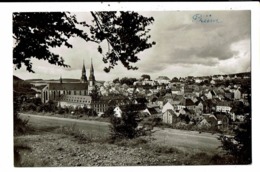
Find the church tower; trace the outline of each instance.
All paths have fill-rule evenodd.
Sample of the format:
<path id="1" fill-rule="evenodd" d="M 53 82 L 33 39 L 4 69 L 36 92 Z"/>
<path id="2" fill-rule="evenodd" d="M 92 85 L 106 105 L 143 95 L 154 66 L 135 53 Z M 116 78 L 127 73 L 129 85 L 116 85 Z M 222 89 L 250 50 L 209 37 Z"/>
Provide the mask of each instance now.
<path id="1" fill-rule="evenodd" d="M 86 71 L 84 61 L 83 59 L 83 65 L 82 72 L 81 81 L 79 82 L 83 83 L 87 83 Z"/>
<path id="2" fill-rule="evenodd" d="M 92 58 L 91 61 L 90 73 L 89 80 L 89 92 L 90 94 L 92 90 L 95 89 L 95 81 L 94 70 L 92 62 Z"/>

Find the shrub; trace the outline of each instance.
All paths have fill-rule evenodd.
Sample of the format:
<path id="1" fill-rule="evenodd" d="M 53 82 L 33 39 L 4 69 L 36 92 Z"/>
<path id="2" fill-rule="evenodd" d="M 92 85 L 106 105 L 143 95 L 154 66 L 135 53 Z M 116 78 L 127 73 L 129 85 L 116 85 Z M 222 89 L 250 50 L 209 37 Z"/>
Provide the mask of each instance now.
<path id="1" fill-rule="evenodd" d="M 59 114 L 64 114 L 65 113 L 65 109 L 61 108 L 59 108 L 57 112 Z"/>
<path id="2" fill-rule="evenodd" d="M 28 124 L 29 120 L 27 119 L 28 120 L 21 119 L 18 112 L 14 112 L 14 121 L 13 119 L 14 125 L 14 135 L 16 135 L 25 134 L 26 132 L 26 130 L 27 132 L 29 128 Z"/>
<path id="3" fill-rule="evenodd" d="M 61 133 L 72 136 L 77 140 L 79 144 L 83 144 L 88 143 L 94 140 L 93 139 L 93 138 L 88 136 L 81 130 L 76 127 L 76 124 L 75 124 L 68 126 L 63 126 L 59 128 L 61 129 L 57 130 L 59 134 L 60 133 Z"/>
<path id="4" fill-rule="evenodd" d="M 28 119 L 26 120 L 20 118 L 19 112 L 21 108 L 20 103 L 20 101 L 19 101 L 17 96 L 15 94 L 14 97 L 14 101 L 13 122 L 14 126 L 13 124 L 14 133 L 12 134 L 17 135 L 23 134 L 27 132 L 29 128 L 28 124 L 29 120 Z"/>
<path id="5" fill-rule="evenodd" d="M 220 139 L 222 144 L 221 147 L 222 149 L 226 151 L 227 155 L 231 155 L 235 158 L 236 164 L 250 164 L 252 161 L 252 143 L 251 136 L 252 132 L 251 131 L 251 114 L 245 119 L 244 123 L 241 123 L 239 127 L 236 129 L 234 129 L 235 136 L 233 137 L 229 137 L 222 135 L 219 137 L 219 141 Z"/>
<path id="6" fill-rule="evenodd" d="M 131 139 L 138 137 L 147 133 L 147 132 L 144 131 L 148 129 L 143 127 L 142 128 L 138 128 L 138 123 L 137 118 L 138 120 L 137 112 L 133 110 L 133 104 L 131 104 L 126 106 L 122 114 L 122 117 L 120 118 L 116 117 L 112 115 L 110 119 L 111 125 L 111 139 L 122 139 L 126 138 Z"/>
<path id="7" fill-rule="evenodd" d="M 104 113 L 102 116 L 104 118 L 110 117 L 113 116 L 114 112 L 114 108 L 112 107 L 108 107 L 108 108 Z"/>
<path id="8" fill-rule="evenodd" d="M 154 152 L 162 154 L 166 154 L 179 153 L 180 152 L 177 148 L 166 146 L 156 146 L 153 148 Z"/>
<path id="9" fill-rule="evenodd" d="M 37 107 L 34 103 L 24 103 L 23 105 L 22 103 L 21 109 L 24 111 L 35 111 Z"/>

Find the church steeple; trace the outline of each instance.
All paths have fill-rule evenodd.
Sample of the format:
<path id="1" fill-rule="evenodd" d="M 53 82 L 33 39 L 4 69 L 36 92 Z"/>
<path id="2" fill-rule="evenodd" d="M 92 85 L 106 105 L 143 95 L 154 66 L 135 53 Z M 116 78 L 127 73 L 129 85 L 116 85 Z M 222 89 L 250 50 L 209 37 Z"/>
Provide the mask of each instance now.
<path id="1" fill-rule="evenodd" d="M 84 60 L 83 61 L 82 74 L 81 79 L 81 83 L 87 83 L 86 71 L 85 67 Z"/>
<path id="2" fill-rule="evenodd" d="M 94 70 L 92 61 L 92 57 L 91 59 L 91 63 L 90 72 L 89 80 L 95 82 Z M 94 84 L 93 83 L 93 85 L 94 85 Z"/>
<path id="3" fill-rule="evenodd" d="M 92 91 L 93 90 L 95 89 L 95 82 L 94 69 L 92 61 L 92 57 L 91 59 L 90 73 L 89 80 L 89 95 Z"/>

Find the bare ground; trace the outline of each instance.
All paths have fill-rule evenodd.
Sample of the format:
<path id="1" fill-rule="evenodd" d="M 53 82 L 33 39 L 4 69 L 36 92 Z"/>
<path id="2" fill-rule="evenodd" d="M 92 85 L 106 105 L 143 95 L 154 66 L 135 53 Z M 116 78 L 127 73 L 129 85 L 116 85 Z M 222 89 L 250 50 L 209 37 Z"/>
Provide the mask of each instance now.
<path id="1" fill-rule="evenodd" d="M 91 138 L 85 135 L 79 134 L 70 129 L 52 128 L 53 129 L 42 131 L 38 130 L 38 131 L 25 135 L 14 137 L 14 144 L 18 153 L 15 156 L 15 167 L 58 167 L 81 166 L 154 166 L 161 165 L 159 166 L 168 165 L 188 165 L 195 164 L 193 165 L 214 164 L 212 160 L 219 156 L 195 151 L 191 153 L 191 152 L 184 151 L 177 148 L 155 145 L 152 140 L 150 143 L 148 139 L 141 138 L 128 141 L 130 140 L 125 140 L 115 143 L 109 143 L 105 138 Z"/>
<path id="2" fill-rule="evenodd" d="M 181 165 L 201 165 L 224 164 L 230 164 L 229 159 L 220 151 L 215 149 L 215 144 L 210 144 L 208 137 L 213 137 L 207 134 L 199 135 L 197 140 L 207 138 L 207 143 L 203 146 L 203 149 L 194 147 L 194 144 L 187 144 L 191 141 L 187 135 L 196 135 L 196 133 L 185 133 L 172 130 L 162 130 L 155 132 L 153 138 L 148 137 L 144 137 L 131 140 L 122 140 L 112 144 L 108 138 L 108 135 L 102 127 L 94 128 L 89 125 L 81 124 L 85 127 L 81 128 L 76 125 L 60 124 L 53 119 L 49 122 L 40 121 L 37 117 L 36 123 L 31 117 L 30 121 L 33 126 L 33 130 L 25 135 L 17 136 L 14 137 L 14 143 L 15 147 L 14 156 L 14 165 L 17 167 L 52 167 L 89 166 L 148 166 Z M 169 133 L 176 132 L 175 138 L 167 134 Z M 166 140 L 174 142 L 174 144 L 167 144 Z"/>

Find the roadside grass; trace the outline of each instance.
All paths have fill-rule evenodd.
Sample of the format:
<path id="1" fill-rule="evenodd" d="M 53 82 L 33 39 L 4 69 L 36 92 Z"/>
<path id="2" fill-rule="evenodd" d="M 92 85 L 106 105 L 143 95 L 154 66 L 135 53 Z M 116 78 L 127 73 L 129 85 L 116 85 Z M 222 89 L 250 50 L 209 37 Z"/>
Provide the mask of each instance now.
<path id="1" fill-rule="evenodd" d="M 63 118 L 75 119 L 84 120 L 97 121 L 104 122 L 108 122 L 110 121 L 109 118 L 105 118 L 97 116 L 90 116 L 83 114 L 74 114 L 74 115 L 70 113 L 58 114 L 59 113 L 49 112 L 38 112 L 30 110 L 31 111 L 23 111 L 23 113 L 25 113 L 41 116 L 49 116 Z"/>
<path id="2" fill-rule="evenodd" d="M 68 135 L 73 137 L 73 140 L 78 142 L 80 144 L 85 144 L 93 142 L 105 143 L 107 140 L 107 136 L 103 135 L 105 134 L 95 133 L 90 131 L 88 132 L 84 130 L 79 129 L 75 123 L 71 125 L 69 125 L 61 126 L 53 131 L 56 133 Z"/>
<path id="3" fill-rule="evenodd" d="M 72 124 L 74 125 L 66 126 L 61 126 L 57 129 L 54 131 L 57 133 L 68 135 L 73 137 L 74 139 L 74 141 L 76 141 L 80 144 L 84 144 L 92 142 L 95 139 L 89 135 L 86 134 L 81 130 L 77 128 L 76 129 L 76 124 Z"/>

